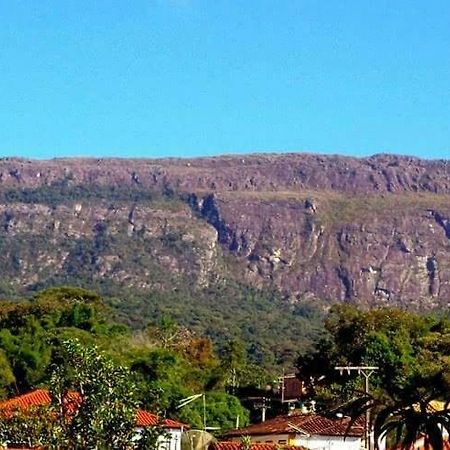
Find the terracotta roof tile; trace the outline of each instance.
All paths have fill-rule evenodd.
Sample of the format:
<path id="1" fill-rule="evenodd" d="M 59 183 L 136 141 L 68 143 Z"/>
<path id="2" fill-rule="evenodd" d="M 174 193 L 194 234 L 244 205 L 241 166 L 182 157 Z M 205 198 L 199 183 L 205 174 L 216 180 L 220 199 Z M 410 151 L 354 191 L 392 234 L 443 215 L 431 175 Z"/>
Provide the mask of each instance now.
<path id="1" fill-rule="evenodd" d="M 274 450 L 278 449 L 283 450 L 302 450 L 304 447 L 296 446 L 282 445 L 271 443 L 251 443 L 250 450 Z M 242 450 L 241 442 L 221 441 L 209 445 L 209 450 Z"/>
<path id="2" fill-rule="evenodd" d="M 177 421 L 170 419 L 165 419 L 160 423 L 160 419 L 157 415 L 144 410 L 139 409 L 137 412 L 137 416 L 136 425 L 140 427 L 151 426 L 155 426 L 159 423 L 162 427 L 167 428 L 187 428 L 187 425 Z"/>
<path id="3" fill-rule="evenodd" d="M 279 416 L 261 423 L 256 424 L 248 427 L 228 432 L 226 436 L 230 437 L 234 436 L 251 435 L 279 434 L 294 433 L 303 433 L 307 435 L 348 436 L 362 437 L 364 433 L 364 425 L 363 420 L 358 420 L 348 431 L 349 418 L 333 419 L 314 414 L 299 414 L 293 415 Z"/>
<path id="4" fill-rule="evenodd" d="M 35 407 L 50 405 L 51 401 L 51 397 L 49 391 L 44 389 L 38 389 L 31 392 L 0 402 L 0 411 L 6 412 L 16 410 L 16 409 L 23 410 L 29 409 Z M 157 425 L 160 421 L 157 415 L 141 409 L 138 409 L 136 416 L 136 425 L 139 427 L 153 426 Z M 81 396 L 76 392 L 69 392 L 66 402 L 69 412 L 73 412 L 81 400 Z M 169 419 L 163 419 L 161 425 L 166 428 L 186 428 L 188 425 Z"/>
<path id="5" fill-rule="evenodd" d="M 2 410 L 25 409 L 31 407 L 44 406 L 50 404 L 51 400 L 50 393 L 46 390 L 38 389 L 31 392 L 0 402 L 0 409 Z"/>

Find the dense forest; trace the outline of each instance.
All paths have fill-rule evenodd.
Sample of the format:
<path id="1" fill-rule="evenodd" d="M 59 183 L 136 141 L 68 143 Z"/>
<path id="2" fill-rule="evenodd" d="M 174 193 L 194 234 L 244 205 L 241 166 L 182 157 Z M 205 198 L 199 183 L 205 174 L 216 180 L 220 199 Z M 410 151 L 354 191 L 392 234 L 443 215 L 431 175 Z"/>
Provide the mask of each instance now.
<path id="1" fill-rule="evenodd" d="M 62 343 L 70 339 L 75 339 L 87 347 L 94 345 L 107 354 L 118 364 L 129 368 L 137 388 L 140 406 L 162 414 L 178 418 L 198 427 L 202 426 L 203 415 L 201 402 L 193 403 L 179 410 L 177 406 L 181 399 L 193 394 L 206 392 L 208 425 L 224 429 L 233 427 L 238 415 L 242 424 L 248 423 L 249 413 L 231 392 L 245 385 L 262 386 L 270 376 L 269 372 L 249 361 L 247 349 L 241 341 L 231 340 L 224 343 L 218 351 L 210 339 L 174 322 L 171 318 L 162 317 L 157 325 L 150 324 L 139 330 L 131 330 L 127 325 L 114 322 L 110 309 L 97 294 L 83 289 L 66 287 L 43 290 L 30 299 L 11 301 L 3 301 L 0 306 L 0 388 L 3 397 L 24 393 L 34 388 L 48 385 L 55 367 L 62 363 L 60 357 Z"/>
<path id="2" fill-rule="evenodd" d="M 0 394 L 5 398 L 37 388 L 54 386 L 55 373 L 76 374 L 80 368 L 67 366 L 73 358 L 67 358 L 68 345 L 84 365 L 90 358 L 89 377 L 100 369 L 97 379 L 104 371 L 105 383 L 109 382 L 108 373 L 115 372 L 128 383 L 132 383 L 137 405 L 167 417 L 175 418 L 201 429 L 206 424 L 220 433 L 235 426 L 237 419 L 242 426 L 253 420 L 259 420 L 257 405 L 248 402 L 249 394 L 267 398 L 270 416 L 283 412 L 273 362 L 267 365 L 264 353 L 256 359 L 252 343 L 224 335 L 214 340 L 198 331 L 203 328 L 179 323 L 175 308 L 173 317 L 160 312 L 144 326 L 132 328 L 98 293 L 76 287 L 58 287 L 40 291 L 32 297 L 0 302 Z M 307 347 L 300 340 L 295 352 L 297 359 L 297 375 L 304 383 L 306 390 L 295 406 L 314 399 L 318 412 L 332 416 L 338 412 L 357 417 L 369 407 L 375 420 L 375 432 L 397 428 L 397 439 L 414 439 L 422 433 L 432 436 L 437 450 L 440 444 L 436 433 L 448 425 L 448 411 L 437 405 L 446 403 L 450 397 L 450 318 L 447 313 L 417 314 L 393 308 L 362 310 L 350 305 L 336 305 L 328 311 L 318 338 Z M 364 392 L 363 378 L 357 374 L 337 371 L 335 367 L 349 364 L 377 366 L 371 378 L 371 393 Z M 180 402 L 189 396 L 203 393 L 205 397 L 206 417 L 200 400 L 179 408 Z M 274 328 L 268 332 L 268 339 L 277 332 Z M 200 317 L 199 322 L 208 321 L 208 316 Z M 256 321 L 248 317 L 247 327 Z"/>
<path id="3" fill-rule="evenodd" d="M 6 397 L 48 384 L 53 370 L 58 364 L 62 342 L 75 338 L 84 346 L 94 345 L 112 357 L 116 363 L 129 368 L 138 388 L 140 405 L 201 427 L 202 417 L 201 404 L 193 403 L 180 410 L 177 406 L 182 398 L 206 391 L 209 425 L 224 429 L 233 427 L 238 414 L 242 424 L 249 420 L 249 413 L 238 400 L 250 389 L 257 390 L 273 383 L 279 373 L 273 364 L 264 365 L 265 355 L 256 358 L 253 342 L 236 339 L 232 332 L 215 340 L 200 332 L 195 323 L 181 324 L 175 311 L 172 317 L 162 311 L 144 326 L 132 329 L 96 292 L 74 287 L 61 287 L 43 290 L 30 298 L 0 302 L 0 395 Z M 298 376 L 310 387 L 306 395 L 317 400 L 319 410 L 327 412 L 355 397 L 355 392 L 362 389 L 361 377 L 339 373 L 333 367 L 350 363 L 375 365 L 380 368 L 371 379 L 372 394 L 381 399 L 389 398 L 393 401 L 418 401 L 423 398 L 447 400 L 450 393 L 450 319 L 445 315 L 421 315 L 390 308 L 362 311 L 348 304 L 332 307 L 327 316 L 320 337 L 306 349 L 300 339 L 296 349 L 294 339 L 292 352 L 297 358 Z M 275 337 L 278 329 L 267 330 L 268 340 Z M 247 316 L 246 324 L 249 328 L 257 320 Z M 211 319 L 206 315 L 197 319 L 207 324 Z"/>
<path id="4" fill-rule="evenodd" d="M 304 380 L 309 381 L 310 395 L 319 401 L 319 408 L 330 409 L 351 399 L 357 390 L 363 391 L 363 377 L 355 377 L 354 373 L 340 372 L 334 367 L 350 365 L 379 367 L 370 378 L 371 391 L 374 396 L 409 403 L 419 402 L 425 399 L 447 401 L 450 397 L 450 318 L 447 312 L 426 315 L 414 313 L 392 308 L 381 308 L 368 311 L 363 311 L 349 305 L 336 305 L 329 312 L 325 321 L 325 334 L 315 344 L 315 349 L 301 354 L 298 359 L 297 366 L 300 375 Z"/>

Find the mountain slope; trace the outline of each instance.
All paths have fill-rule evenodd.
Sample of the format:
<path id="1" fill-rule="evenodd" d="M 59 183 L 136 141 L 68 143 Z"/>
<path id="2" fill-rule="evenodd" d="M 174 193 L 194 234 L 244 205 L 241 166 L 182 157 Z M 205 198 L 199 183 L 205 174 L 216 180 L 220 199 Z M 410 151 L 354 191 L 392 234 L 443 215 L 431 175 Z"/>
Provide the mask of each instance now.
<path id="1" fill-rule="evenodd" d="M 363 159 L 305 154 L 226 156 L 213 158 L 144 160 L 108 159 L 62 159 L 39 161 L 7 158 L 0 161 L 0 242 L 1 286 L 5 294 L 16 290 L 31 291 L 40 286 L 80 279 L 100 286 L 113 285 L 141 292 L 170 291 L 177 286 L 190 285 L 194 291 L 231 280 L 265 290 L 269 288 L 280 292 L 290 305 L 304 301 L 328 303 L 345 300 L 366 305 L 395 304 L 424 308 L 446 307 L 450 296 L 450 164 L 446 161 L 426 161 L 415 158 L 381 155 Z"/>

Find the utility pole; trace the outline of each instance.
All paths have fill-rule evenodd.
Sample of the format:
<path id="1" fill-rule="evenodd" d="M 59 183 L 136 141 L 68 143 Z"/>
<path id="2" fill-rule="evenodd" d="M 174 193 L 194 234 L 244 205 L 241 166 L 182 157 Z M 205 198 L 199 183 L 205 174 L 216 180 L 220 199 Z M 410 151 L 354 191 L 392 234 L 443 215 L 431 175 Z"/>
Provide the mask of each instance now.
<path id="1" fill-rule="evenodd" d="M 261 422 L 265 422 L 266 418 L 266 412 L 270 405 L 270 398 L 264 397 L 247 397 L 247 400 L 251 400 L 255 402 L 253 404 L 255 409 L 261 410 Z"/>
<path id="2" fill-rule="evenodd" d="M 352 371 L 356 371 L 359 375 L 363 375 L 365 380 L 365 394 L 368 395 L 369 393 L 369 379 L 372 374 L 379 369 L 379 367 L 373 366 L 336 366 L 335 369 L 339 371 L 341 375 L 346 371 L 349 375 Z M 367 450 L 371 450 L 371 442 L 370 419 L 370 411 L 366 409 L 365 418 L 365 447 Z"/>
<path id="3" fill-rule="evenodd" d="M 263 397 L 262 402 L 262 420 L 260 421 L 265 422 L 266 420 L 266 412 L 267 408 L 266 397 Z"/>

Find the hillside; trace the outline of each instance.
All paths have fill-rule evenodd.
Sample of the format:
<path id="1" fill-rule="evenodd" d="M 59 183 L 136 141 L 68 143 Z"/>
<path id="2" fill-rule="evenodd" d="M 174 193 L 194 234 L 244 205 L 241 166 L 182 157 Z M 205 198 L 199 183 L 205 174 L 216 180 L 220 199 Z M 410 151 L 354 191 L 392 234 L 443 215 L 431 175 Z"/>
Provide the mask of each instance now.
<path id="1" fill-rule="evenodd" d="M 427 161 L 409 157 L 378 155 L 364 159 L 306 154 L 226 156 L 212 158 L 140 160 L 122 159 L 58 159 L 40 162 L 6 157 L 0 161 L 0 245 L 1 289 L 3 296 L 32 292 L 44 286 L 73 282 L 97 288 L 110 296 L 123 298 L 125 292 L 133 292 L 133 298 L 120 308 L 134 321 L 144 321 L 164 308 L 164 298 L 174 298 L 170 306 L 183 318 L 194 323 L 200 303 L 207 304 L 210 290 L 216 292 L 210 306 L 222 314 L 226 304 L 238 309 L 240 300 L 223 297 L 220 290 L 253 289 L 257 292 L 270 292 L 287 315 L 319 306 L 341 301 L 366 305 L 389 304 L 428 309 L 448 305 L 450 294 L 450 161 Z M 196 304 L 178 304 L 183 295 L 189 297 Z"/>

